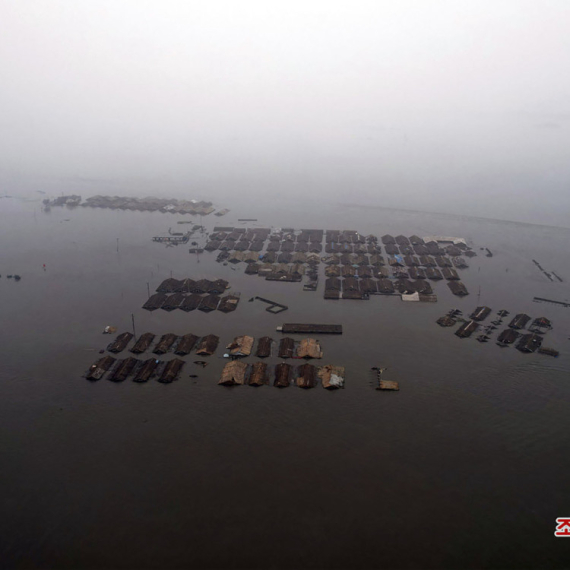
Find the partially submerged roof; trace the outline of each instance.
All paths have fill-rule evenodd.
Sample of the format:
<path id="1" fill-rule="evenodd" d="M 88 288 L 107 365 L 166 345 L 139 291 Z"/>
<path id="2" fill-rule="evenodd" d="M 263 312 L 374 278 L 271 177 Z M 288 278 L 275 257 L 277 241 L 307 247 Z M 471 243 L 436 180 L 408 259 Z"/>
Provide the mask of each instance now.
<path id="1" fill-rule="evenodd" d="M 261 337 L 258 341 L 256 356 L 262 358 L 269 357 L 271 354 L 273 339 L 267 336 Z"/>
<path id="2" fill-rule="evenodd" d="M 318 340 L 311 338 L 307 338 L 300 341 L 299 347 L 297 351 L 297 356 L 301 358 L 315 358 L 319 359 L 323 357 L 323 353 Z"/>
<path id="3" fill-rule="evenodd" d="M 516 348 L 523 352 L 533 352 L 537 350 L 541 346 L 543 338 L 539 334 L 533 333 L 528 333 L 530 334 L 523 335 L 517 344 Z"/>
<path id="4" fill-rule="evenodd" d="M 235 356 L 250 356 L 253 346 L 254 338 L 250 336 L 245 335 L 236 337 L 234 339 L 226 348 L 230 350 L 230 355 Z"/>
<path id="5" fill-rule="evenodd" d="M 318 375 L 322 382 L 323 387 L 327 389 L 335 389 L 344 387 L 345 375 L 345 371 L 344 367 L 331 365 L 325 365 L 319 369 Z"/>
<path id="6" fill-rule="evenodd" d="M 211 334 L 202 338 L 195 352 L 200 355 L 209 355 L 213 354 L 216 350 L 219 342 L 219 337 L 215 335 Z"/>
<path id="7" fill-rule="evenodd" d="M 458 337 L 462 338 L 466 338 L 470 336 L 479 326 L 476 321 L 470 319 L 470 321 L 463 323 L 459 329 L 455 333 Z"/>
<path id="8" fill-rule="evenodd" d="M 241 385 L 245 384 L 245 379 L 247 368 L 247 364 L 236 360 L 227 363 L 223 370 L 218 384 L 227 385 Z"/>
<path id="9" fill-rule="evenodd" d="M 454 295 L 463 296 L 468 295 L 468 293 L 467 289 L 463 283 L 459 281 L 448 281 L 447 284 L 448 286 L 451 290 Z"/>
<path id="10" fill-rule="evenodd" d="M 487 318 L 487 317 L 491 312 L 491 308 L 490 308 L 486 306 L 481 306 L 476 308 L 474 312 L 470 315 L 470 318 L 476 321 L 481 321 Z"/>
<path id="11" fill-rule="evenodd" d="M 519 334 L 516 330 L 508 328 L 501 332 L 497 340 L 498 344 L 511 344 L 515 342 L 519 336 Z"/>
<path id="12" fill-rule="evenodd" d="M 516 329 L 523 329 L 530 320 L 530 316 L 529 316 L 525 314 L 517 314 L 511 321 L 508 326 L 511 328 Z"/>
<path id="13" fill-rule="evenodd" d="M 297 372 L 298 376 L 296 382 L 297 386 L 301 387 L 306 389 L 313 388 L 317 385 L 317 371 L 316 367 L 310 364 L 303 364 L 298 367 Z"/>
<path id="14" fill-rule="evenodd" d="M 295 346 L 295 340 L 289 337 L 285 337 L 280 340 L 278 357 L 283 358 L 290 358 L 294 356 Z"/>
<path id="15" fill-rule="evenodd" d="M 279 387 L 288 387 L 290 384 L 291 368 L 289 364 L 285 363 L 281 363 L 276 365 L 275 370 L 275 375 L 274 386 Z"/>
<path id="16" fill-rule="evenodd" d="M 267 369 L 268 370 L 267 364 L 263 362 L 255 362 L 252 366 L 248 384 L 252 386 L 261 386 L 269 383 L 269 381 Z"/>

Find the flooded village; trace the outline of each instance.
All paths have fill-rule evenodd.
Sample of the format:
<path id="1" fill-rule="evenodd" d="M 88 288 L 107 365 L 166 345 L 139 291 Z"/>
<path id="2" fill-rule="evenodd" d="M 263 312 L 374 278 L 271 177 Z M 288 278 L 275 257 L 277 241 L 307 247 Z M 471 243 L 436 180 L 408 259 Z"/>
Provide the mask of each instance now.
<path id="1" fill-rule="evenodd" d="M 248 220 L 240 226 L 193 225 L 189 232 L 174 232 L 170 229 L 164 238 L 151 238 L 160 245 L 192 245 L 186 252 L 199 268 L 206 262 L 210 274 L 188 272 L 186 277 L 170 277 L 162 280 L 139 306 L 146 311 L 172 311 L 236 314 L 235 318 L 247 323 L 245 302 L 262 302 L 270 314 L 284 313 L 295 300 L 295 296 L 277 301 L 257 295 L 245 299 L 230 280 L 216 275 L 216 266 L 268 283 L 262 290 L 270 298 L 272 283 L 289 283 L 292 292 L 320 297 L 319 303 L 366 301 L 375 305 L 373 298 L 396 297 L 405 303 L 436 303 L 442 286 L 459 299 L 477 294 L 469 277 L 470 260 L 493 258 L 492 250 L 469 242 L 464 237 L 375 234 L 365 234 L 352 230 L 263 227 Z M 106 378 L 117 383 L 129 378 L 140 384 L 154 379 L 164 384 L 184 377 L 185 363 L 200 364 L 201 374 L 190 374 L 191 378 L 211 377 L 206 368 L 208 361 L 186 360 L 197 356 L 227 359 L 217 382 L 225 386 L 248 385 L 257 387 L 272 383 L 277 387 L 297 386 L 311 389 L 320 383 L 329 389 L 344 387 L 347 374 L 342 362 L 291 365 L 287 359 L 322 359 L 321 334 L 342 334 L 342 323 L 316 323 L 308 321 L 269 328 L 257 339 L 248 335 L 237 337 L 216 355 L 225 331 L 217 329 L 203 337 L 191 331 L 181 335 L 164 332 L 146 332 L 136 338 L 133 313 L 133 333 L 121 333 L 106 349 L 115 355 L 126 349 L 137 356 L 151 350 L 157 357 L 146 358 L 103 356 L 92 364 L 84 376 L 91 381 Z M 543 345 L 544 336 L 553 326 L 548 318 L 518 314 L 502 330 L 508 311 L 501 308 L 493 319 L 491 307 L 477 306 L 464 316 L 461 309 L 451 309 L 436 321 L 443 328 L 453 328 L 460 339 L 475 339 L 483 344 L 492 341 L 502 349 L 513 345 L 522 353 L 535 353 L 558 357 L 561 351 Z M 387 369 L 372 360 L 369 367 L 372 387 L 385 390 L 400 390 L 399 383 L 377 371 Z M 129 209 L 138 202 L 97 198 L 87 200 L 83 205 Z M 331 367 L 339 371 L 334 382 L 321 381 Z M 298 340 L 284 335 L 291 333 L 319 335 Z M 153 211 L 169 212 L 163 200 Z M 358 339 L 344 335 L 343 342 L 356 345 Z M 243 359 L 272 358 L 270 363 Z M 184 252 L 180 250 L 180 268 L 185 264 Z M 170 353 L 177 356 L 172 360 L 163 358 Z M 210 213 L 215 210 L 210 203 L 206 203 Z"/>
<path id="2" fill-rule="evenodd" d="M 121 441 L 120 465 L 132 450 L 132 441 L 153 441 L 154 454 L 175 437 L 174 461 L 184 461 L 187 447 L 206 464 L 216 454 L 246 453 L 240 442 L 299 450 L 298 439 L 315 433 L 307 462 L 329 444 L 334 454 L 360 454 L 383 465 L 397 461 L 389 481 L 398 481 L 411 461 L 423 454 L 448 456 L 448 443 L 460 432 L 463 441 L 477 442 L 487 428 L 490 441 L 506 437 L 498 431 L 497 409 L 514 410 L 513 417 L 547 406 L 553 391 L 563 389 L 568 368 L 569 304 L 563 253 L 550 254 L 551 242 L 536 248 L 545 230 L 513 227 L 508 241 L 499 225 L 422 215 L 341 208 L 325 213 L 244 211 L 228 200 L 230 211 L 222 217 L 186 214 L 66 205 L 33 215 L 33 205 L 24 205 L 38 238 L 26 241 L 15 220 L 8 226 L 16 251 L 0 280 L 12 308 L 4 306 L 5 321 L 10 323 L 10 344 L 21 347 L 11 352 L 10 370 L 18 353 L 40 370 L 12 383 L 41 407 L 57 434 L 63 418 L 72 418 L 81 448 L 98 437 L 100 449 Z M 45 339 L 29 353 L 30 330 Z M 462 443 L 444 467 L 453 470 L 456 455 L 470 448 Z M 149 468 L 146 448 L 136 466 L 143 472 Z M 532 260 L 564 280 L 550 280 Z M 49 303 L 37 295 L 43 289 L 52 291 Z M 464 285 L 457 293 L 450 288 L 455 283 Z M 256 479 L 252 493 L 264 484 Z M 22 280 L 6 279 L 17 273 Z"/>
<path id="3" fill-rule="evenodd" d="M 297 2 L 22 1 L 0 1 L 2 86 L 0 176 L 0 321 L 3 327 L 0 411 L 1 486 L 0 569 L 258 570 L 564 570 L 569 564 L 570 508 L 568 488 L 570 433 L 570 73 L 570 0 Z"/>

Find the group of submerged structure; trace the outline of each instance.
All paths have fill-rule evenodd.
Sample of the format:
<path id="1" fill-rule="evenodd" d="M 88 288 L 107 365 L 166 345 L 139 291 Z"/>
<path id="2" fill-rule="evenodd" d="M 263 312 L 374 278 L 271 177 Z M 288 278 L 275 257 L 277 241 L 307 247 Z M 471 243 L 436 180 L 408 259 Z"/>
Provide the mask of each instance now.
<path id="1" fill-rule="evenodd" d="M 226 386 L 247 385 L 259 387 L 270 383 L 270 378 L 273 377 L 273 386 L 283 388 L 288 387 L 293 383 L 299 387 L 307 389 L 316 387 L 320 378 L 323 388 L 330 389 L 344 388 L 345 368 L 338 366 L 329 365 L 318 367 L 307 363 L 297 366 L 293 366 L 287 363 L 282 363 L 272 366 L 264 362 L 257 362 L 250 365 L 238 360 L 232 360 L 225 365 L 218 383 Z"/>
<path id="2" fill-rule="evenodd" d="M 552 327 L 551 321 L 544 317 L 535 318 L 529 327 L 527 333 L 521 333 L 532 319 L 529 315 L 521 313 L 515 315 L 508 324 L 508 328 L 504 329 L 497 337 L 496 344 L 502 347 L 506 347 L 516 343 L 516 348 L 522 352 L 529 353 L 537 351 L 543 354 L 558 356 L 558 350 L 542 347 L 543 337 Z M 479 342 L 488 342 L 491 338 L 491 334 L 503 324 L 503 319 L 509 315 L 509 311 L 503 310 L 498 311 L 496 318 L 489 324 L 485 326 L 481 324 L 492 312 L 491 307 L 481 306 L 476 308 L 467 320 L 462 318 L 460 310 L 454 309 L 444 316 L 439 318 L 437 322 L 440 326 L 447 327 L 453 326 L 460 320 L 464 321 L 455 332 L 456 336 L 463 338 L 467 338 L 483 327 L 483 332 L 476 337 Z"/>
<path id="3" fill-rule="evenodd" d="M 181 214 L 206 215 L 216 211 L 211 202 L 191 200 L 180 200 L 169 198 L 160 198 L 154 197 L 140 198 L 113 196 L 104 196 L 98 195 L 87 199 L 80 205 L 86 207 L 116 209 L 138 211 L 146 211 Z"/>
<path id="4" fill-rule="evenodd" d="M 153 357 L 145 360 L 139 360 L 133 356 L 119 361 L 108 355 L 103 357 L 93 364 L 85 375 L 88 380 L 99 380 L 109 372 L 107 378 L 112 381 L 120 382 L 132 375 L 135 382 L 145 382 L 154 377 L 160 382 L 169 383 L 177 379 L 181 370 L 184 365 L 184 361 L 178 358 L 167 361 L 161 361 Z M 206 356 L 214 354 L 219 344 L 219 337 L 211 334 L 201 337 L 190 333 L 180 336 L 172 333 L 168 333 L 161 336 L 156 343 L 152 352 L 157 355 L 163 355 L 172 351 L 178 356 L 186 356 L 194 350 L 197 355 Z M 150 349 L 157 336 L 152 333 L 148 332 L 141 335 L 130 349 L 131 354 L 140 355 Z M 107 350 L 116 354 L 123 351 L 133 338 L 133 334 L 127 332 L 118 335 L 116 339 L 108 345 Z"/>
<path id="5" fill-rule="evenodd" d="M 282 337 L 278 343 L 270 337 L 260 337 L 255 350 L 255 338 L 246 334 L 235 338 L 225 348 L 229 351 L 225 356 L 231 359 L 224 368 L 219 384 L 234 385 L 246 384 L 260 386 L 269 383 L 270 371 L 274 376 L 274 386 L 287 387 L 293 382 L 299 387 L 308 388 L 316 387 L 319 378 L 324 388 L 331 389 L 343 387 L 345 374 L 343 367 L 331 365 L 317 367 L 307 363 L 297 366 L 282 362 L 274 366 L 259 362 L 249 365 L 242 362 L 241 358 L 250 356 L 254 353 L 257 358 L 266 358 L 272 355 L 274 345 L 277 344 L 277 356 L 283 359 L 322 359 L 323 351 L 318 340 L 313 338 L 303 338 L 299 342 L 289 337 Z M 131 357 L 119 360 L 107 354 L 94 363 L 86 373 L 86 378 L 95 381 L 106 375 L 109 380 L 120 383 L 131 376 L 134 382 L 145 382 L 153 378 L 163 383 L 168 383 L 177 379 L 185 361 L 178 358 L 163 362 L 154 357 L 144 360 Z M 208 335 L 202 338 L 191 333 L 181 336 L 171 333 L 161 335 L 151 352 L 160 356 L 172 351 L 178 356 L 185 356 L 194 350 L 197 355 L 206 356 L 214 354 L 219 344 L 219 338 L 215 335 Z M 129 351 L 136 355 L 141 355 L 151 348 L 157 337 L 148 331 L 137 338 Z M 124 350 L 134 337 L 130 332 L 119 334 L 108 346 L 107 350 L 116 354 Z M 338 333 L 338 325 L 289 325 L 293 332 L 303 327 L 332 327 L 330 331 Z"/>
<path id="6" fill-rule="evenodd" d="M 284 359 L 294 358 L 301 359 L 319 359 L 323 357 L 323 351 L 318 340 L 313 338 L 306 338 L 298 341 L 289 337 L 282 337 L 279 342 L 277 348 L 277 357 Z M 236 358 L 248 356 L 253 352 L 255 338 L 246 335 L 237 337 L 226 347 L 229 351 L 227 355 L 232 358 Z M 255 355 L 260 358 L 270 357 L 274 349 L 275 341 L 270 337 L 265 336 L 258 339 Z"/>
<path id="7" fill-rule="evenodd" d="M 204 355 L 209 355 L 215 352 L 219 343 L 219 337 L 212 334 L 201 337 L 190 333 L 181 336 L 171 333 L 166 333 L 159 337 L 152 352 L 158 355 L 162 355 L 172 351 L 178 355 L 187 355 L 195 348 L 197 354 Z M 147 332 L 138 337 L 135 341 L 134 345 L 128 350 L 134 354 L 142 354 L 149 350 L 157 337 L 153 333 Z M 107 351 L 115 353 L 122 352 L 134 337 L 132 333 L 126 332 L 121 334 L 107 346 Z"/>
<path id="8" fill-rule="evenodd" d="M 444 238 L 436 236 L 428 238 L 384 235 L 379 239 L 373 235 L 365 236 L 354 230 L 319 230 L 309 229 L 297 231 L 291 228 L 273 231 L 268 228 L 251 229 L 239 228 L 215 228 L 204 248 L 209 251 L 219 250 L 217 261 L 225 263 L 246 263 L 245 274 L 258 275 L 270 281 L 301 282 L 305 275 L 308 279 L 303 290 L 313 291 L 317 289 L 319 263 L 326 263 L 324 299 L 368 299 L 371 294 L 400 294 L 406 296 L 405 300 L 436 301 L 431 285 L 426 280 L 436 281 L 446 279 L 452 292 L 459 296 L 467 295 L 468 291 L 461 281 L 457 270 L 469 267 L 460 254 L 470 252 L 475 255 L 462 238 Z M 382 255 L 383 247 L 387 256 Z"/>
<path id="9" fill-rule="evenodd" d="M 170 278 L 163 281 L 156 290 L 157 292 L 149 297 L 143 306 L 145 310 L 153 311 L 160 308 L 167 311 L 178 309 L 188 312 L 198 309 L 204 312 L 210 312 L 216 310 L 227 313 L 235 311 L 241 298 L 239 292 L 220 297 L 229 287 L 229 283 L 223 279 L 210 280 L 206 279 L 195 280 L 188 278 L 180 280 Z"/>
<path id="10" fill-rule="evenodd" d="M 114 382 L 121 382 L 132 376 L 133 381 L 139 383 L 146 382 L 155 376 L 160 383 L 171 383 L 177 379 L 185 363 L 180 359 L 175 359 L 164 362 L 153 358 L 145 360 L 139 360 L 133 357 L 129 357 L 122 360 L 117 360 L 110 356 L 105 356 L 93 364 L 86 374 L 86 379 L 94 381 L 99 380 L 108 373 L 107 379 Z"/>

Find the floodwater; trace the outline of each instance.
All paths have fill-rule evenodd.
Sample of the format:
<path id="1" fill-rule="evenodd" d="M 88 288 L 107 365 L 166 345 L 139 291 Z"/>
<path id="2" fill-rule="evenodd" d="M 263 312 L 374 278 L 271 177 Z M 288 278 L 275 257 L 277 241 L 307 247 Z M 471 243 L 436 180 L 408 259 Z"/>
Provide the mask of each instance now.
<path id="1" fill-rule="evenodd" d="M 568 487 L 570 468 L 570 309 L 532 302 L 533 295 L 568 301 L 570 276 L 569 229 L 374 208 L 308 204 L 219 204 L 233 210 L 224 218 L 204 217 L 204 225 L 238 225 L 237 218 L 259 218 L 258 226 L 357 230 L 365 234 L 454 234 L 471 240 L 478 254 L 460 274 L 471 294 L 462 300 L 452 295 L 443 281 L 434 285 L 439 303 L 402 303 L 398 297 L 374 297 L 367 301 L 324 301 L 322 278 L 317 292 L 303 292 L 300 283 L 272 283 L 215 262 L 216 254 L 188 255 L 188 246 L 168 247 L 150 242 L 157 233 L 189 227 L 176 225 L 181 215 L 59 208 L 43 213 L 40 202 L 3 198 L 0 203 L 0 281 L 3 348 L 0 408 L 1 489 L 0 556 L 4 568 L 568 568 L 568 543 L 554 537 L 555 518 L 570 515 Z M 279 337 L 274 328 L 284 322 L 342 323 L 343 336 L 321 336 L 325 362 L 347 367 L 346 389 L 335 391 L 217 386 L 224 345 L 238 334 Z M 190 354 L 180 379 L 174 384 L 90 382 L 81 377 L 112 337 L 100 334 L 106 324 L 130 331 L 133 314 L 137 332 L 218 334 L 222 344 L 206 369 L 194 365 Z M 544 344 L 560 350 L 558 359 L 455 337 L 452 329 L 440 329 L 434 321 L 455 306 L 468 313 L 476 307 L 479 290 L 481 305 L 550 318 L 555 323 Z M 243 299 L 234 314 L 141 310 L 150 291 L 170 274 L 177 278 L 226 278 Z M 400 381 L 400 393 L 375 392 L 372 366 L 388 367 L 385 378 Z M 266 312 L 264 303 L 246 301 L 258 294 L 290 306 L 281 316 Z M 533 258 L 565 280 L 550 282 L 532 263 Z M 488 259 L 479 248 L 488 246 L 495 255 Z M 6 277 L 10 272 L 22 275 L 20 283 Z"/>

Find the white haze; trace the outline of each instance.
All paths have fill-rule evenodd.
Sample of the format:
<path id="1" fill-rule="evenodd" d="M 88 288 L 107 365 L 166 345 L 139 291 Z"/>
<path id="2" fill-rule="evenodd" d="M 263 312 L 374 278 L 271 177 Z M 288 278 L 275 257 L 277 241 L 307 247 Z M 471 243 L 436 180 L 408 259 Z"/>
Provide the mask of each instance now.
<path id="1" fill-rule="evenodd" d="M 0 194 L 41 189 L 56 193 L 73 190 L 84 195 L 102 193 L 177 194 L 208 198 L 233 206 L 239 200 L 314 199 L 456 213 L 564 225 L 570 212 L 570 1 L 548 1 L 286 1 L 252 1 L 0 0 Z"/>

